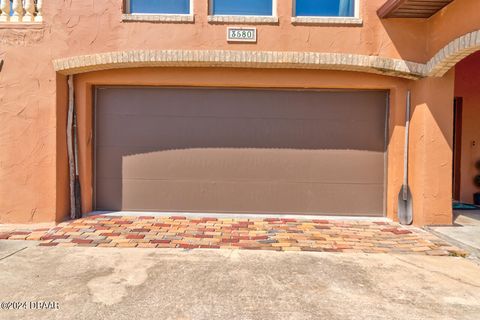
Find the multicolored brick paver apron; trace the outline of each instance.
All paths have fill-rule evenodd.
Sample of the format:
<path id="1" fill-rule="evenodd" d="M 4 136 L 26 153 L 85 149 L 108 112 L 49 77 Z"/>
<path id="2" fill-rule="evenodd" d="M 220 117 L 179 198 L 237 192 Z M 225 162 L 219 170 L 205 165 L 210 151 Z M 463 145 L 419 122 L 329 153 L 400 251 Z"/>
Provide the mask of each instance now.
<path id="1" fill-rule="evenodd" d="M 280 251 L 356 252 L 371 253 L 404 253 L 446 256 L 450 255 L 465 256 L 466 252 L 450 245 L 444 241 L 429 233 L 418 228 L 401 226 L 391 222 L 375 222 L 356 220 L 351 221 L 286 219 L 274 218 L 259 219 L 213 218 L 189 218 L 182 216 L 160 217 L 121 217 L 100 215 L 62 223 L 53 228 L 29 230 L 16 230 L 0 233 L 0 239 L 19 240 L 40 240 L 40 246 L 80 246 L 105 247 L 177 248 L 192 249 L 196 248 L 273 250 Z"/>

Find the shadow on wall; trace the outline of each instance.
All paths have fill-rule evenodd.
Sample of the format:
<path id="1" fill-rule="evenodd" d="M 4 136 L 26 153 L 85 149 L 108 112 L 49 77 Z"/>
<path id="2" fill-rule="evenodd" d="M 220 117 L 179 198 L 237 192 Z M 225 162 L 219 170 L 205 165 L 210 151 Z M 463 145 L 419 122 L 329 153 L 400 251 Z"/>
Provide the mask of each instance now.
<path id="1" fill-rule="evenodd" d="M 249 182 L 265 183 L 278 182 L 310 184 L 312 191 L 322 182 L 339 180 L 339 176 L 350 185 L 368 182 L 383 194 L 384 175 L 385 133 L 386 111 L 385 107 L 386 95 L 384 91 L 345 92 L 341 95 L 335 92 L 253 90 L 191 89 L 169 88 L 130 88 L 99 88 L 97 96 L 96 131 L 96 182 L 104 185 L 97 190 L 109 190 L 108 194 L 96 195 L 105 202 L 97 204 L 97 209 L 119 210 L 127 204 L 131 205 L 143 195 L 135 195 L 130 199 L 124 199 L 124 185 L 153 180 L 151 190 L 158 190 L 167 197 L 202 191 L 208 183 L 215 182 L 217 188 L 229 188 L 229 182 L 236 181 L 245 184 L 240 188 L 256 188 Z M 243 201 L 240 195 L 233 201 Z M 295 186 L 289 185 L 294 193 Z"/>

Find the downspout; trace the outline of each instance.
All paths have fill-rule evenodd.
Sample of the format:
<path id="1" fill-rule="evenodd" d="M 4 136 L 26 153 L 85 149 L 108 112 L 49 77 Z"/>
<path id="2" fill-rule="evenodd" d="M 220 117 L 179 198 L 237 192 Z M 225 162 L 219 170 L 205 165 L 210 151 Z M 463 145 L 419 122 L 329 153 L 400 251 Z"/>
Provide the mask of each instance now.
<path id="1" fill-rule="evenodd" d="M 78 147 L 78 119 L 76 110 L 74 107 L 73 128 L 74 151 L 75 173 L 75 184 L 74 188 L 75 198 L 75 214 L 76 218 L 82 218 L 81 201 L 81 193 L 79 173 L 79 167 L 78 154 L 79 156 Z"/>
<path id="2" fill-rule="evenodd" d="M 78 159 L 76 115 L 74 105 L 74 90 L 73 75 L 68 75 L 68 106 L 67 129 L 67 148 L 69 164 L 70 205 L 70 217 L 72 220 L 78 218 L 81 212 L 80 203 L 80 185 L 78 175 Z"/>

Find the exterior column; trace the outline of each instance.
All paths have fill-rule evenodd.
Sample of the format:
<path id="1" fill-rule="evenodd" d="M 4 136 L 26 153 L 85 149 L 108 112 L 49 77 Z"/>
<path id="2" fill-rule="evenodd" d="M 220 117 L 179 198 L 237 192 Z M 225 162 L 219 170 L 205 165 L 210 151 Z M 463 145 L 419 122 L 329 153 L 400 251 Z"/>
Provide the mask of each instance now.
<path id="1" fill-rule="evenodd" d="M 43 0 L 37 0 L 36 7 L 37 12 L 34 20 L 36 21 L 34 22 L 42 22 L 43 20 L 43 12 L 42 14 L 43 6 Z"/>
<path id="2" fill-rule="evenodd" d="M 10 22 L 22 22 L 23 17 L 24 13 L 23 3 L 22 0 L 13 0 L 12 4 L 12 8 L 14 12 L 13 16 L 10 17 Z"/>
<path id="3" fill-rule="evenodd" d="M 0 22 L 8 22 L 10 19 L 10 14 L 11 10 L 10 1 L 8 0 L 1 0 L 0 3 L 0 7 L 1 13 L 0 18 Z"/>
<path id="4" fill-rule="evenodd" d="M 24 22 L 33 22 L 35 19 L 35 5 L 34 0 L 24 0 L 24 3 L 25 15 L 22 20 Z"/>
<path id="5" fill-rule="evenodd" d="M 454 88 L 454 69 L 441 78 L 426 78 L 411 83 L 412 99 L 412 110 L 410 143 L 409 176 L 410 185 L 413 196 L 414 214 L 414 225 L 437 225 L 452 224 L 452 192 L 453 138 L 453 110 Z"/>

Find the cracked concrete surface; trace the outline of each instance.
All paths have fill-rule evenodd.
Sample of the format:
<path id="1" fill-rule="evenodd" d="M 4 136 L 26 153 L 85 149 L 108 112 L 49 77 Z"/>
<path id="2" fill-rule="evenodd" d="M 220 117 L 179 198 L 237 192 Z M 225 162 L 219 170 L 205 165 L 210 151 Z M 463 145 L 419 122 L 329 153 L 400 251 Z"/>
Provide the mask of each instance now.
<path id="1" fill-rule="evenodd" d="M 0 301 L 12 301 L 51 300 L 59 302 L 59 311 L 36 311 L 30 310 L 8 311 L 0 310 L 0 319 L 225 319 L 421 319 L 477 319 L 480 312 L 480 266 L 466 259 L 451 257 L 435 257 L 414 255 L 355 254 L 292 252 L 207 250 L 184 251 L 176 249 L 60 248 L 28 247 L 0 261 Z M 4 256 L 8 245 L 22 242 L 2 242 L 0 256 Z"/>

